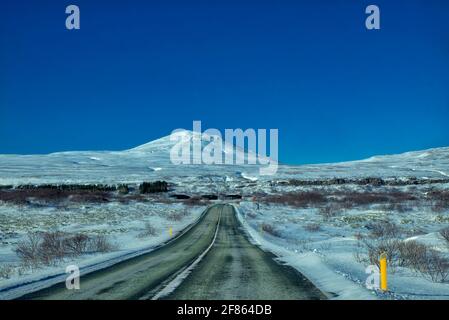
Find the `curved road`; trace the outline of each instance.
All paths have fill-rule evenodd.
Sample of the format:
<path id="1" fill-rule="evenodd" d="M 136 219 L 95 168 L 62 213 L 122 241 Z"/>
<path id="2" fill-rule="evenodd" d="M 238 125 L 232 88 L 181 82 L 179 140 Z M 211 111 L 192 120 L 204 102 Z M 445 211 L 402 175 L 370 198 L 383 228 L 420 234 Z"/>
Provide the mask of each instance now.
<path id="1" fill-rule="evenodd" d="M 198 223 L 185 232 L 162 247 L 147 254 L 127 260 L 107 268 L 81 276 L 81 290 L 67 290 L 64 282 L 24 296 L 19 299 L 55 299 L 59 300 L 74 299 L 149 299 L 153 298 L 178 299 L 326 299 L 325 295 L 309 281 L 293 268 L 282 265 L 275 261 L 273 255 L 262 250 L 249 242 L 236 217 L 233 206 L 228 205 L 217 205 L 209 207 Z M 175 290 L 168 290 L 171 286 Z M 173 285 L 180 282 L 179 286 Z"/>

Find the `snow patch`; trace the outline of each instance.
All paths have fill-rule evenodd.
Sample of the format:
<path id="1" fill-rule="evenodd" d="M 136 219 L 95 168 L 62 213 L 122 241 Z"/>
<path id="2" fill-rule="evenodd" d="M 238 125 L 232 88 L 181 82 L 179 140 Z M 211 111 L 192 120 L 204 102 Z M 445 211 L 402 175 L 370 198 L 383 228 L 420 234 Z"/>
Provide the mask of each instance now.
<path id="1" fill-rule="evenodd" d="M 255 243 L 265 250 L 273 253 L 282 261 L 296 269 L 309 279 L 312 283 L 331 299 L 342 300 L 370 300 L 377 299 L 376 295 L 361 285 L 353 282 L 332 270 L 322 261 L 321 257 L 314 252 L 310 252 L 299 254 L 286 249 L 266 240 L 257 233 L 253 228 L 249 226 L 238 208 L 234 204 L 234 209 L 236 210 L 238 219 Z"/>

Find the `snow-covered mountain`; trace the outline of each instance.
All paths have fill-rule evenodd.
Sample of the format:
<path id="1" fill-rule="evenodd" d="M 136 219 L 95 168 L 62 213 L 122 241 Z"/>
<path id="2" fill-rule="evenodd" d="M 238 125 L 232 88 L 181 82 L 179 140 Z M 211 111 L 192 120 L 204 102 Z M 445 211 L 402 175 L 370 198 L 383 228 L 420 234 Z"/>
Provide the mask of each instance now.
<path id="1" fill-rule="evenodd" d="M 179 141 L 171 141 L 169 135 L 134 148 L 122 151 L 83 151 L 59 152 L 46 155 L 0 155 L 0 185 L 79 183 L 103 183 L 107 184 L 124 183 L 137 183 L 160 179 L 169 181 L 184 178 L 191 178 L 217 175 L 230 178 L 246 176 L 250 178 L 259 174 L 259 165 L 174 165 L 170 160 L 170 151 Z M 234 150 L 236 158 L 245 158 L 249 154 L 240 149 L 224 144 L 223 149 L 223 155 Z M 182 142 L 190 146 L 195 133 L 187 130 L 182 133 L 185 137 Z M 202 147 L 208 144 L 209 140 L 202 138 L 201 143 Z"/>
<path id="2" fill-rule="evenodd" d="M 51 183 L 139 183 L 143 181 L 162 179 L 169 181 L 178 181 L 184 178 L 191 180 L 208 177 L 221 177 L 227 180 L 239 179 L 254 180 L 272 180 L 293 178 L 304 179 L 319 179 L 339 177 L 418 177 L 449 178 L 449 147 L 439 148 L 394 155 L 378 156 L 364 160 L 331 164 L 305 165 L 298 166 L 280 165 L 276 174 L 272 176 L 259 176 L 259 165 L 173 165 L 170 160 L 170 151 L 176 142 L 171 140 L 169 135 L 129 150 L 121 151 L 95 151 L 61 152 L 44 155 L 0 155 L 0 185 L 38 184 Z M 190 143 L 194 134 L 190 131 L 185 131 L 186 143 Z M 245 157 L 246 153 L 242 150 L 236 150 L 236 157 Z M 223 153 L 232 151 L 232 147 L 225 146 Z M 207 142 L 202 141 L 203 146 Z"/>

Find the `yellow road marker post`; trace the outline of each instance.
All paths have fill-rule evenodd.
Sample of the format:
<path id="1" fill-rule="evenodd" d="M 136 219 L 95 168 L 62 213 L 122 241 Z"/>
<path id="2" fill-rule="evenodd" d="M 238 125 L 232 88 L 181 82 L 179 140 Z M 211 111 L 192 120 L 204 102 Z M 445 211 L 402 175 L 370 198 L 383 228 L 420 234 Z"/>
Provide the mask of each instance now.
<path id="1" fill-rule="evenodd" d="M 382 291 L 386 291 L 388 290 L 387 271 L 387 257 L 386 253 L 382 253 L 380 256 L 380 288 Z"/>
<path id="2" fill-rule="evenodd" d="M 172 227 L 169 227 L 169 235 L 171 238 L 173 234 L 173 230 Z"/>

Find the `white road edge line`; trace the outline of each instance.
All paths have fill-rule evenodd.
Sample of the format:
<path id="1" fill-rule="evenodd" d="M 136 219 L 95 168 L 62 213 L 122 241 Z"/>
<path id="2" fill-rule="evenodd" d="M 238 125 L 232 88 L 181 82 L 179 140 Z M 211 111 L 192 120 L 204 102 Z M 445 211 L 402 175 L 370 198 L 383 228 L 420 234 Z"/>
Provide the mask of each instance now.
<path id="1" fill-rule="evenodd" d="M 269 252 L 276 256 L 275 260 L 295 269 L 300 273 L 318 289 L 330 300 L 340 299 L 347 300 L 364 300 L 377 299 L 377 297 L 372 295 L 365 287 L 350 280 L 336 273 L 331 269 L 325 269 L 325 273 L 318 278 L 313 276 L 313 272 L 309 271 L 312 269 L 306 269 L 295 263 L 294 262 L 298 255 L 297 253 L 288 250 L 264 239 L 259 240 L 257 236 L 257 231 L 250 226 L 247 221 L 243 218 L 243 214 L 237 206 L 232 205 L 236 212 L 237 218 L 241 224 L 244 231 L 248 236 L 251 239 L 250 242 L 257 246 L 265 252 Z M 335 282 L 336 277 L 341 280 L 339 282 Z M 336 297 L 331 293 L 336 293 L 338 297 Z"/>
<path id="2" fill-rule="evenodd" d="M 194 227 L 201 222 L 205 215 L 212 206 L 210 206 L 204 210 L 199 217 L 184 228 L 174 237 L 152 246 L 125 253 L 125 254 L 114 257 L 110 259 L 84 266 L 80 268 L 81 273 L 81 277 L 113 266 L 122 262 L 124 262 L 140 256 L 145 255 L 160 249 L 181 237 Z M 16 284 L 2 288 L 0 288 L 0 300 L 11 300 L 19 298 L 25 295 L 49 288 L 60 283 L 64 282 L 67 276 L 66 273 L 60 273 L 58 274 L 52 275 L 22 283 Z"/>
<path id="3" fill-rule="evenodd" d="M 170 294 L 181 284 L 204 257 L 210 250 L 215 243 L 217 236 L 219 230 L 222 212 L 221 210 L 214 237 L 210 245 L 199 255 L 197 259 L 193 262 L 181 272 L 161 290 L 155 295 L 150 300 L 157 300 Z"/>

